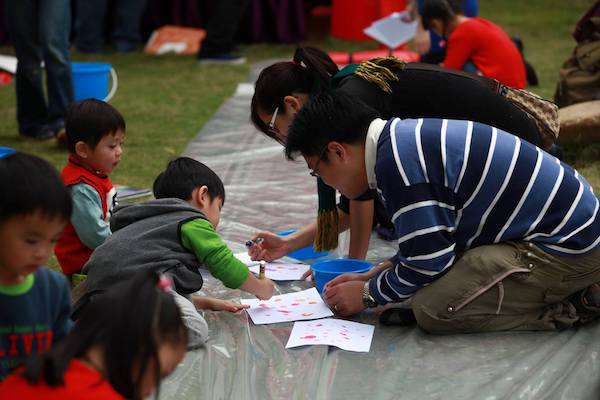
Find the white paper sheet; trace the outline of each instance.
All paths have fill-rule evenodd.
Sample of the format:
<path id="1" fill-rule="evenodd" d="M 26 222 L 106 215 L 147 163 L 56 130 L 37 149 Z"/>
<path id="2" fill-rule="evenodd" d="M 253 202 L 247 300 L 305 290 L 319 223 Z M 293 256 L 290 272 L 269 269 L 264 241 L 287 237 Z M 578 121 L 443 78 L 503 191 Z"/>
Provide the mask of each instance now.
<path id="1" fill-rule="evenodd" d="M 345 320 L 327 318 L 314 321 L 302 322 L 295 322 L 287 343 L 285 348 L 290 348 L 308 345 L 331 345 L 348 351 L 365 352 L 369 352 L 374 332 L 374 326 Z"/>
<path id="2" fill-rule="evenodd" d="M 250 308 L 246 310 L 253 321 L 255 325 L 293 321 L 319 319 L 334 315 L 324 302 L 315 288 L 311 288 L 306 290 L 297 292 L 273 296 L 269 301 L 263 301 L 256 299 L 241 299 L 241 303 L 250 305 Z"/>
<path id="3" fill-rule="evenodd" d="M 388 16 L 373 22 L 371 25 L 363 30 L 364 33 L 379 42 L 390 48 L 395 48 L 402 44 L 407 42 L 415 36 L 417 27 L 417 21 L 407 22 L 403 21 L 407 13 L 406 11 L 401 13 L 394 13 Z"/>
<path id="4" fill-rule="evenodd" d="M 266 263 L 265 268 L 265 276 L 270 279 L 275 281 L 279 281 L 300 280 L 305 272 L 309 270 L 311 266 L 304 264 L 276 262 L 271 263 Z M 258 265 L 251 265 L 249 268 L 251 272 L 258 274 L 260 266 Z"/>

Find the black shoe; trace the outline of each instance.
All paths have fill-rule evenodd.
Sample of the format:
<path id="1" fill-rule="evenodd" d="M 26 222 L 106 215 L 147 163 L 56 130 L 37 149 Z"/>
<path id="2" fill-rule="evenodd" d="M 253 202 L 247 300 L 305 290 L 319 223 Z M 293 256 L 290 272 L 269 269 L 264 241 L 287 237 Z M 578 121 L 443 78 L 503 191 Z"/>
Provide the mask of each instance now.
<path id="1" fill-rule="evenodd" d="M 586 323 L 596 319 L 596 318 L 600 317 L 600 283 L 594 283 L 588 287 L 570 296 L 569 300 L 573 305 L 577 311 L 577 315 L 579 316 L 582 323 Z"/>
<path id="2" fill-rule="evenodd" d="M 391 308 L 386 310 L 380 315 L 379 320 L 382 325 L 391 326 L 412 326 L 416 324 L 416 319 L 412 310 L 407 308 Z"/>
<path id="3" fill-rule="evenodd" d="M 47 125 L 43 125 L 37 129 L 29 131 L 24 132 L 20 132 L 20 136 L 25 139 L 29 140 L 38 141 L 46 141 L 51 140 L 55 138 L 55 133 L 52 128 Z"/>

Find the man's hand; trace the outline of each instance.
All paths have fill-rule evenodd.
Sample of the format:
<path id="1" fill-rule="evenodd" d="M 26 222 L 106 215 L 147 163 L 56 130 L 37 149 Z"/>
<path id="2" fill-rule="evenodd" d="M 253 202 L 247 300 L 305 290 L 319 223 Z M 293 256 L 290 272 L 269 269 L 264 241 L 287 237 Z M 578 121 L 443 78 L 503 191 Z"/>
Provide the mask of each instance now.
<path id="1" fill-rule="evenodd" d="M 344 316 L 349 316 L 357 313 L 365 309 L 362 298 L 362 292 L 365 282 L 361 280 L 341 282 L 324 290 L 324 297 L 326 302 L 334 311 L 337 315 Z"/>
<path id="2" fill-rule="evenodd" d="M 360 281 L 364 282 L 370 279 L 370 274 L 367 272 L 363 273 L 346 273 L 338 276 L 325 284 L 324 290 L 329 290 L 329 288 L 335 286 L 344 282 L 355 281 Z"/>

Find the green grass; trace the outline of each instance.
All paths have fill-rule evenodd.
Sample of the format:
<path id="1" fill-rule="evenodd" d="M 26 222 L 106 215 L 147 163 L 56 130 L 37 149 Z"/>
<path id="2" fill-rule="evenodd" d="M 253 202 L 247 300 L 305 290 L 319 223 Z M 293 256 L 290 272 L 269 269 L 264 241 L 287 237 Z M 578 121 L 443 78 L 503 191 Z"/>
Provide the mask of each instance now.
<path id="1" fill-rule="evenodd" d="M 138 186 L 150 187 L 154 178 L 170 159 L 181 153 L 187 144 L 211 117 L 222 102 L 233 93 L 238 82 L 247 80 L 249 66 L 198 66 L 192 57 L 167 56 L 155 57 L 140 53 L 124 55 L 109 53 L 94 57 L 73 53 L 73 59 L 77 61 L 103 61 L 111 63 L 119 73 L 119 90 L 111 103 L 124 115 L 127 125 L 126 145 L 123 161 L 111 176 L 113 182 Z M 563 0 L 480 0 L 480 15 L 501 24 L 509 34 L 521 36 L 524 40 L 526 57 L 536 68 L 542 85 L 531 90 L 547 98 L 552 98 L 560 66 L 573 50 L 574 42 L 570 35 L 575 23 L 590 4 L 590 0 L 572 0 L 566 5 Z M 14 84 L 0 88 L 0 145 L 9 146 L 44 157 L 59 169 L 66 161 L 66 151 L 54 145 L 26 142 L 17 138 Z M 600 187 L 600 146 L 568 148 L 568 161 L 576 165 L 596 187 Z M 250 63 L 274 57 L 290 58 L 295 46 L 285 45 L 260 44 L 242 47 Z M 327 38 L 313 44 L 328 50 L 346 50 L 353 51 L 378 47 L 373 43 L 355 43 Z M 12 48 L 0 48 L 0 53 L 11 54 Z"/>

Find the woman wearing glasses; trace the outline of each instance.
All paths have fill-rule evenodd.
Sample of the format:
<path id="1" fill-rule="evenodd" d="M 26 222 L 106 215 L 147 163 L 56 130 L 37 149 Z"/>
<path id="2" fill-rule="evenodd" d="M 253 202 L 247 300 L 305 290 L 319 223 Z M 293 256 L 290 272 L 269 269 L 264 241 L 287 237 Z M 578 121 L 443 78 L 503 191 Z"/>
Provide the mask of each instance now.
<path id="1" fill-rule="evenodd" d="M 384 119 L 392 117 L 409 118 L 430 117 L 472 120 L 500 128 L 536 145 L 540 145 L 540 134 L 534 121 L 523 111 L 508 101 L 503 95 L 476 77 L 455 72 L 436 66 L 414 63 L 406 64 L 394 58 L 375 59 L 359 64 L 349 65 L 340 71 L 328 55 L 318 48 L 297 48 L 292 62 L 278 62 L 264 69 L 257 79 L 251 105 L 251 118 L 254 125 L 262 132 L 280 143 L 285 143 L 288 129 L 295 115 L 311 97 L 322 91 L 334 88 L 354 96 L 378 111 Z M 350 200 L 342 196 L 336 208 L 334 191 L 318 179 L 319 199 L 318 223 L 314 223 L 286 237 L 280 237 L 268 232 L 258 232 L 256 236 L 264 239 L 263 245 L 251 248 L 250 254 L 253 258 L 270 260 L 278 258 L 313 242 L 317 250 L 334 248 L 337 244 L 337 233 L 350 228 L 349 258 L 365 259 L 372 228 L 378 227 L 378 232 L 388 239 L 393 239 L 393 227 L 374 191 L 370 191 L 355 199 Z M 318 176 L 318 162 L 310 175 Z"/>

